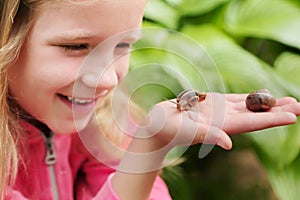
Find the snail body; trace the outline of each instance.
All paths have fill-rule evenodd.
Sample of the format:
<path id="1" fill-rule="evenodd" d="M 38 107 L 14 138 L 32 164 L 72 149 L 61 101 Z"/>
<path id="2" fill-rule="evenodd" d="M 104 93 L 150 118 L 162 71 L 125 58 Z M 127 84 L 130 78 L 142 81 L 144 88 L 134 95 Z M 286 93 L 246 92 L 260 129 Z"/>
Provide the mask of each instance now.
<path id="1" fill-rule="evenodd" d="M 261 89 L 259 90 L 258 90 L 249 94 L 246 99 L 246 105 L 247 109 L 248 109 L 255 112 L 261 111 L 265 111 L 273 107 L 276 103 L 276 99 L 269 90 L 265 89 Z"/>
<path id="2" fill-rule="evenodd" d="M 181 111 L 185 110 L 189 110 L 193 107 L 199 102 L 205 100 L 207 94 L 204 92 L 198 92 L 194 90 L 184 90 L 177 96 L 176 101 L 177 106 L 177 110 Z"/>

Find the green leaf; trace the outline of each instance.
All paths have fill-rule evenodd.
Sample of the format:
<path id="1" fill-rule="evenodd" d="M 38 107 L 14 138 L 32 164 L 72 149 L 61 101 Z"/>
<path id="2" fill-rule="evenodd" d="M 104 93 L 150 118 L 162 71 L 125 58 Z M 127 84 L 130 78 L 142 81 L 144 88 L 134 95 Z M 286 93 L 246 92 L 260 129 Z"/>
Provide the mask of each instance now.
<path id="1" fill-rule="evenodd" d="M 122 89 L 128 94 L 129 94 L 133 101 L 140 105 L 145 111 L 149 111 L 152 106 L 157 103 L 164 100 L 174 96 L 179 93 L 182 89 L 181 85 L 177 82 L 176 77 L 172 77 L 169 73 L 165 73 L 168 69 L 164 65 L 156 63 L 144 63 L 144 64 L 130 70 L 127 75 L 121 82 L 118 87 Z"/>
<path id="2" fill-rule="evenodd" d="M 274 81 L 275 72 L 266 64 L 253 55 L 242 48 L 238 45 L 223 32 L 213 25 L 205 24 L 207 25 L 195 26 L 187 26 L 183 29 L 183 33 L 189 35 L 203 46 L 216 64 L 221 73 L 223 80 L 228 92 L 245 93 L 262 88 L 267 88 L 277 96 L 286 95 L 287 91 L 279 84 Z"/>
<path id="3" fill-rule="evenodd" d="M 180 88 L 188 89 L 192 88 L 201 91 L 219 91 L 224 92 L 224 85 L 219 72 L 215 64 L 204 49 L 196 42 L 192 39 L 181 33 L 167 29 L 157 28 L 148 28 L 143 30 L 143 38 L 133 46 L 136 48 L 132 51 L 131 69 L 135 68 L 140 65 L 144 65 L 146 63 L 158 63 L 164 65 L 164 69 L 167 74 L 166 79 L 170 76 L 176 79 L 176 80 L 181 86 Z"/>
<path id="4" fill-rule="evenodd" d="M 164 28 L 163 25 L 161 25 L 157 23 L 149 21 L 144 20 L 142 26 L 142 28 L 151 28 L 155 27 L 160 28 Z"/>
<path id="5" fill-rule="evenodd" d="M 167 27 L 168 28 L 175 29 L 177 28 L 179 19 L 180 19 L 180 15 L 179 15 L 177 10 L 173 8 L 163 1 L 161 0 L 148 0 L 146 6 L 144 14 L 145 18 L 156 22 Z"/>
<path id="6" fill-rule="evenodd" d="M 185 171 L 179 166 L 167 166 L 169 167 L 165 167 L 162 174 L 162 178 L 164 179 L 170 190 L 171 196 L 172 196 L 174 200 L 192 200 L 194 199 L 191 191 L 190 181 L 185 178 Z"/>
<path id="7" fill-rule="evenodd" d="M 276 60 L 274 65 L 277 72 L 286 80 L 296 85 L 300 86 L 300 78 L 299 80 L 300 72 L 300 55 L 298 54 L 296 54 L 287 52 L 282 54 Z"/>
<path id="8" fill-rule="evenodd" d="M 230 0 L 166 0 L 167 4 L 168 3 L 177 9 L 181 15 L 199 15 L 208 12 Z"/>
<path id="9" fill-rule="evenodd" d="M 288 1 L 284 0 L 242 0 L 234 0 L 229 3 L 224 18 L 224 29 L 230 33 L 234 35 L 241 36 L 249 36 L 265 38 L 272 39 L 287 45 L 295 47 L 300 49 L 300 39 L 299 35 L 300 31 L 300 8 L 296 6 Z"/>
<path id="10" fill-rule="evenodd" d="M 298 0 L 286 0 L 289 2 L 299 7 L 300 9 L 300 1 Z"/>
<path id="11" fill-rule="evenodd" d="M 286 200 L 294 200 L 299 199 L 300 195 L 300 170 L 299 172 L 300 166 L 300 156 L 298 156 L 296 160 L 288 166 L 285 167 L 280 169 L 275 168 L 271 166 L 267 168 L 267 169 L 270 179 L 271 184 L 275 192 L 279 198 L 279 199 Z"/>
<path id="12" fill-rule="evenodd" d="M 262 158 L 261 160 L 264 162 L 265 166 L 270 166 L 274 168 L 282 168 L 287 166 L 296 159 L 299 153 L 300 145 L 300 124 L 298 124 L 280 127 L 258 131 L 247 134 L 256 144 L 259 151 L 258 155 Z"/>
<path id="13" fill-rule="evenodd" d="M 133 49 L 131 53 L 130 68 L 129 72 L 121 84 L 129 93 L 134 101 L 147 111 L 157 102 L 174 97 L 182 91 L 184 87 L 181 82 L 178 81 L 178 73 L 175 73 L 173 66 L 167 64 L 167 58 L 169 53 L 165 47 L 167 46 L 170 29 L 154 28 L 144 28 L 142 31 L 143 38 L 133 45 Z"/>
<path id="14" fill-rule="evenodd" d="M 216 65 L 205 50 L 201 45 L 191 38 L 181 33 L 176 32 L 172 32 L 168 37 L 167 43 L 165 47 L 169 52 L 167 55 L 167 64 L 173 67 L 177 71 L 178 82 L 181 82 L 185 89 L 193 88 L 199 91 L 217 91 L 224 92 L 224 86 L 222 78 L 218 69 Z"/>

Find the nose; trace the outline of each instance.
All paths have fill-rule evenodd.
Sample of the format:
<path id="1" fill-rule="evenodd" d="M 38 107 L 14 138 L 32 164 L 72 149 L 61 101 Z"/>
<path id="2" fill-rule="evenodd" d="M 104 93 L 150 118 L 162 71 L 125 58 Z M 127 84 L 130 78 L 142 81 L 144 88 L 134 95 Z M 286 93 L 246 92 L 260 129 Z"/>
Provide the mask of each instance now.
<path id="1" fill-rule="evenodd" d="M 81 81 L 86 87 L 91 88 L 98 90 L 110 90 L 114 88 L 118 83 L 118 77 L 116 72 L 114 68 L 107 68 L 101 72 L 98 71 L 97 73 L 93 72 L 86 73 L 81 76 Z"/>

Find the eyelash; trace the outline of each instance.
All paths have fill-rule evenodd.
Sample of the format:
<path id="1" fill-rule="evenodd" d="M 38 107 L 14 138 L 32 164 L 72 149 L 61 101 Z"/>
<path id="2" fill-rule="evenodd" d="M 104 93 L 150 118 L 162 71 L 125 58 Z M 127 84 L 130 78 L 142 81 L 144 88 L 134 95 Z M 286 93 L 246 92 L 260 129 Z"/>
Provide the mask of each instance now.
<path id="1" fill-rule="evenodd" d="M 83 44 L 63 44 L 58 46 L 60 47 L 67 51 L 83 51 L 88 49 L 89 47 L 89 45 L 85 43 L 81 43 Z M 118 49 L 129 49 L 131 48 L 131 44 L 129 43 L 121 43 L 117 44 L 115 48 Z"/>
<path id="2" fill-rule="evenodd" d="M 129 48 L 132 46 L 128 43 L 121 43 L 117 44 L 116 48 Z"/>
<path id="3" fill-rule="evenodd" d="M 65 49 L 65 50 L 69 50 L 74 51 L 84 50 L 88 49 L 88 44 L 66 44 L 62 45 L 58 45 L 61 47 Z"/>

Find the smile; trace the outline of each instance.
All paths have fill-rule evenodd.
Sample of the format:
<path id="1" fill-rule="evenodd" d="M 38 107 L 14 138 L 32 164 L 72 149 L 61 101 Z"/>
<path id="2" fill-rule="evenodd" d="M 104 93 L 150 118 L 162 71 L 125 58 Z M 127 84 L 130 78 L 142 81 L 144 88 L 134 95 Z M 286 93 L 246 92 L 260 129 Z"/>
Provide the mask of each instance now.
<path id="1" fill-rule="evenodd" d="M 60 97 L 64 99 L 73 104 L 83 105 L 90 104 L 96 101 L 94 100 L 96 99 L 90 99 L 78 98 L 74 97 L 66 96 L 59 94 Z"/>
<path id="2" fill-rule="evenodd" d="M 89 104 L 93 102 L 95 100 L 78 99 L 80 98 L 71 97 L 67 96 L 67 100 L 73 103 L 78 104 L 84 105 L 85 104 Z"/>

